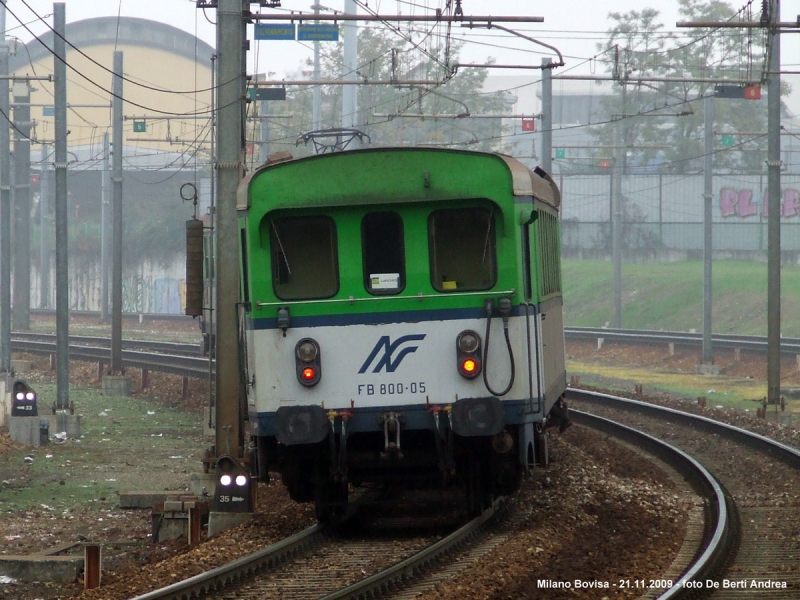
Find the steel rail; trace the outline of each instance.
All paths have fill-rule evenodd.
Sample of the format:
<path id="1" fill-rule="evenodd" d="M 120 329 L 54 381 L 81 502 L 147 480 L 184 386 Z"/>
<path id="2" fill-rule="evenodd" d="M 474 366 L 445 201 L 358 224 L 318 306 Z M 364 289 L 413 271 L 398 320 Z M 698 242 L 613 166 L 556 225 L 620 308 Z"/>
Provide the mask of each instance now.
<path id="1" fill-rule="evenodd" d="M 771 459 L 779 461 L 794 469 L 800 469 L 800 450 L 759 434 L 705 417 L 662 406 L 602 393 L 568 388 L 567 399 L 586 401 L 590 403 L 605 405 L 615 409 L 638 413 L 667 422 L 691 427 L 695 431 L 711 434 L 718 437 L 724 437 L 739 445 L 767 454 Z M 744 536 L 741 540 L 742 547 L 736 552 L 746 554 L 755 552 L 759 544 L 766 545 L 772 550 L 771 542 L 760 538 L 758 534 L 751 531 L 749 540 Z M 784 597 L 796 597 L 789 591 Z M 740 565 L 741 556 L 735 559 Z M 792 567 L 786 566 L 787 573 Z M 737 577 L 738 572 L 731 575 Z M 741 528 L 738 533 L 743 535 Z M 726 569 L 731 565 L 726 565 Z"/>
<path id="2" fill-rule="evenodd" d="M 691 590 L 680 584 L 685 581 L 701 580 L 713 572 L 729 541 L 730 526 L 724 491 L 712 476 L 690 456 L 656 438 L 600 417 L 573 411 L 575 420 L 616 436 L 629 440 L 666 459 L 683 475 L 688 478 L 696 490 L 709 501 L 710 511 L 714 516 L 714 524 L 707 538 L 709 542 L 675 586 L 661 595 L 660 600 L 678 598 Z M 411 579 L 440 559 L 458 549 L 465 543 L 479 536 L 496 520 L 506 513 L 506 504 L 501 498 L 480 516 L 426 549 L 382 571 L 332 593 L 322 596 L 319 600 L 336 600 L 377 597 L 389 591 L 403 586 Z M 202 597 L 281 562 L 290 554 L 303 551 L 320 540 L 325 531 L 318 525 L 255 553 L 186 580 L 136 597 L 131 600 L 185 600 Z"/>
<path id="3" fill-rule="evenodd" d="M 401 587 L 425 568 L 458 549 L 469 540 L 482 534 L 486 528 L 506 512 L 505 497 L 493 502 L 492 507 L 484 511 L 482 515 L 476 518 L 441 540 L 410 557 L 384 570 L 372 575 L 330 594 L 320 597 L 319 600 L 333 600 L 377 598 L 387 591 Z"/>
<path id="4" fill-rule="evenodd" d="M 190 600 L 194 598 L 204 597 L 211 592 L 222 589 L 248 576 L 258 573 L 283 562 L 295 554 L 306 551 L 320 543 L 327 530 L 324 526 L 317 524 L 261 550 L 214 569 L 165 587 L 136 597 L 130 600 Z"/>
<path id="5" fill-rule="evenodd" d="M 131 318 L 142 319 L 146 321 L 168 320 L 181 321 L 191 321 L 195 318 L 181 313 L 156 313 L 134 312 L 123 312 L 122 319 Z M 100 319 L 100 311 L 76 310 L 70 310 L 70 317 L 91 317 Z M 55 316 L 55 310 L 51 309 L 30 309 L 30 313 L 34 315 Z"/>
<path id="6" fill-rule="evenodd" d="M 122 339 L 122 345 L 123 349 L 144 349 L 156 352 L 170 352 L 188 355 L 197 355 L 201 354 L 200 342 L 194 343 L 161 341 L 156 340 Z M 69 344 L 110 347 L 111 341 L 110 337 L 75 335 L 69 335 Z M 15 341 L 28 341 L 55 342 L 56 338 L 55 334 L 17 331 L 12 331 L 12 346 Z"/>
<path id="7" fill-rule="evenodd" d="M 138 340 L 123 340 L 123 366 L 176 374 L 189 377 L 207 378 L 209 374 L 208 358 L 199 354 L 199 344 Z M 679 345 L 701 347 L 703 334 L 687 332 L 566 327 L 564 336 L 568 340 L 593 340 L 599 338 L 612 342 L 645 345 L 672 343 Z M 110 351 L 104 352 L 104 348 L 110 347 L 110 338 L 88 336 L 70 336 L 70 342 L 78 345 L 70 346 L 71 359 L 104 362 L 110 361 Z M 55 354 L 55 343 L 44 341 L 54 339 L 52 334 L 14 332 L 11 344 L 12 351 L 27 352 L 43 355 Z M 758 336 L 717 334 L 713 338 L 716 348 L 737 349 L 750 352 L 765 353 L 767 348 L 766 338 Z M 800 338 L 783 338 L 781 349 L 782 354 L 789 356 L 800 355 Z M 212 359 L 211 372 L 213 378 L 215 363 Z M 139 348 L 150 352 L 135 352 L 133 348 Z"/>
<path id="8" fill-rule="evenodd" d="M 668 589 L 658 596 L 658 600 L 669 600 L 688 597 L 696 594 L 697 590 L 691 585 L 695 582 L 703 582 L 719 571 L 736 542 L 736 538 L 729 505 L 730 500 L 717 479 L 692 457 L 681 450 L 653 436 L 605 418 L 572 409 L 569 414 L 575 423 L 588 426 L 618 438 L 631 442 L 664 460 L 684 476 L 697 493 L 706 500 L 711 523 L 704 541 L 704 546 L 678 580 Z M 592 395 L 591 391 L 585 394 Z"/>
<path id="9" fill-rule="evenodd" d="M 701 416 L 654 404 L 597 392 L 567 388 L 568 398 L 607 405 L 617 409 L 622 408 L 663 419 L 668 418 L 706 431 L 715 434 L 725 436 L 738 443 L 769 454 L 800 470 L 800 450 L 756 433 L 751 432 L 741 428 Z"/>
<path id="10" fill-rule="evenodd" d="M 647 345 L 670 343 L 691 346 L 702 346 L 703 333 L 667 331 L 612 329 L 585 327 L 565 327 L 565 338 L 569 340 L 585 340 L 602 338 L 610 342 L 616 342 Z M 736 349 L 754 352 L 767 352 L 767 338 L 760 336 L 721 334 L 716 334 L 711 337 L 715 348 Z M 800 354 L 800 338 L 782 338 L 781 343 L 781 353 L 787 355 L 795 355 Z"/>
<path id="11" fill-rule="evenodd" d="M 171 354 L 160 354 L 152 352 L 129 350 L 122 350 L 122 363 L 124 367 L 140 368 L 190 377 L 204 378 L 209 376 L 209 361 L 208 357 Z M 71 360 L 111 363 L 111 347 L 70 345 L 69 356 Z M 12 340 L 11 351 L 24 352 L 41 355 L 53 355 L 56 351 L 56 344 L 51 342 Z M 214 360 L 212 366 L 211 375 L 214 375 Z"/>

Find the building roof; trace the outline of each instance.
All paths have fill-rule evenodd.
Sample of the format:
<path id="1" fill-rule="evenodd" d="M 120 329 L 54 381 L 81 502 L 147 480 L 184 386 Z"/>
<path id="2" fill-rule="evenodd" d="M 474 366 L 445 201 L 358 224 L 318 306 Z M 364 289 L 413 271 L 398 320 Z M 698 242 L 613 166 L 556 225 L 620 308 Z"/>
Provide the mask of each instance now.
<path id="1" fill-rule="evenodd" d="M 66 38 L 70 43 L 79 48 L 110 44 L 146 47 L 171 52 L 211 68 L 211 57 L 215 53 L 215 49 L 192 34 L 167 24 L 146 19 L 131 17 L 99 17 L 66 24 Z M 44 35 L 27 43 L 25 51 L 19 51 L 10 58 L 9 65 L 11 73 L 31 63 L 50 55 L 54 44 L 55 33 L 50 31 Z"/>

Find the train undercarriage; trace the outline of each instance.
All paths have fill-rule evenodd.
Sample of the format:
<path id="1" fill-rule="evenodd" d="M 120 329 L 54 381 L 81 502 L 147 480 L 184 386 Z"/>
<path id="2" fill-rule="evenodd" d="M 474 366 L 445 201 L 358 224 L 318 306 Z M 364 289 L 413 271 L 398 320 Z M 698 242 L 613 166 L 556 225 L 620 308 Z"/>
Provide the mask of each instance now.
<path id="1" fill-rule="evenodd" d="M 533 465 L 546 466 L 548 460 L 546 435 L 541 424 L 528 425 L 527 430 L 533 431 L 532 448 L 526 448 L 526 425 L 507 425 L 491 435 L 477 436 L 460 436 L 449 427 L 403 430 L 402 419 L 388 412 L 383 430 L 348 434 L 340 422 L 333 424 L 325 436 L 317 442 L 291 445 L 281 444 L 273 437 L 256 438 L 256 463 L 259 477 L 266 481 L 269 470 L 280 472 L 282 481 L 294 501 L 315 503 L 317 517 L 320 522 L 329 522 L 344 515 L 352 489 L 368 486 L 399 486 L 405 489 L 463 489 L 466 513 L 471 519 L 490 506 L 495 497 L 511 494 L 519 487 L 523 477 Z M 570 424 L 565 405 L 560 404 L 544 425 L 558 425 L 562 430 Z"/>

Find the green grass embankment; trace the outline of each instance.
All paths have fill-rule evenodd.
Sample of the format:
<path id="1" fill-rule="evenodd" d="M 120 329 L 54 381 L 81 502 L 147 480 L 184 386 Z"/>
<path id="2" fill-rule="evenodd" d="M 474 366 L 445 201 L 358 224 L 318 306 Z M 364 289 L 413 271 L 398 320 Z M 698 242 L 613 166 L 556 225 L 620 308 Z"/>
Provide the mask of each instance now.
<path id="1" fill-rule="evenodd" d="M 686 261 L 674 263 L 622 265 L 622 324 L 624 328 L 686 331 L 693 329 L 701 332 L 703 325 L 703 261 Z M 736 261 L 717 261 L 713 264 L 712 287 L 713 306 L 712 332 L 766 336 L 767 331 L 767 263 Z M 612 284 L 613 266 L 611 262 L 564 260 L 563 265 L 564 315 L 566 326 L 602 326 L 610 323 L 613 316 Z M 781 309 L 782 335 L 786 337 L 800 337 L 800 265 L 789 265 L 782 268 L 781 289 L 782 305 Z"/>

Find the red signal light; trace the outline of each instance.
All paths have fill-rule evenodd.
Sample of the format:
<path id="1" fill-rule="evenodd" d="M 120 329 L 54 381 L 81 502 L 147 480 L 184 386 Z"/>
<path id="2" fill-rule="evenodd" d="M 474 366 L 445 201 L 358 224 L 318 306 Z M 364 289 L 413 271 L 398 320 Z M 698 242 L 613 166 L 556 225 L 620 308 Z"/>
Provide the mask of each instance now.
<path id="1" fill-rule="evenodd" d="M 468 358 L 462 362 L 462 368 L 465 373 L 470 374 L 474 373 L 477 369 L 477 363 L 474 359 Z"/>
<path id="2" fill-rule="evenodd" d="M 316 371 L 311 367 L 306 367 L 301 371 L 301 375 L 304 380 L 310 382 L 314 380 L 316 376 Z"/>

